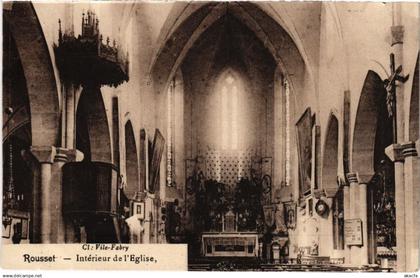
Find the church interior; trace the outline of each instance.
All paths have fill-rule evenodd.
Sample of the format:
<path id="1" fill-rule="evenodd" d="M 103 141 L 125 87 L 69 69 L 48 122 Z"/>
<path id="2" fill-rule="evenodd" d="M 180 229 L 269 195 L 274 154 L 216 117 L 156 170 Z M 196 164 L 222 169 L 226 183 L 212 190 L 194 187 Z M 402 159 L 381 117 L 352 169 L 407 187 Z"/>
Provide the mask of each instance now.
<path id="1" fill-rule="evenodd" d="M 123 1 L 108 3 L 46 2 L 3 2 L 3 173 L 2 244 L 47 243 L 67 243 L 188 244 L 188 270 L 416 271 L 419 267 L 420 195 L 419 174 L 419 52 L 418 27 L 419 11 L 417 3 L 251 2 L 142 2 Z"/>

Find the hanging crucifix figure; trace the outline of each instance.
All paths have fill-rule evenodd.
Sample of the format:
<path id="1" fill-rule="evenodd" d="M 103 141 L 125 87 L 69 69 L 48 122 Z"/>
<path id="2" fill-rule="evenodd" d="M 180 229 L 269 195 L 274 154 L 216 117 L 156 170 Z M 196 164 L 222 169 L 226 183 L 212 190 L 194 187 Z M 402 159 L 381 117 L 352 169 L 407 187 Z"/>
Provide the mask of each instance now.
<path id="1" fill-rule="evenodd" d="M 402 68 L 402 64 L 395 70 L 395 62 L 394 55 L 392 52 L 390 55 L 390 64 L 391 74 L 388 79 L 384 79 L 384 86 L 387 92 L 386 102 L 388 113 L 389 118 L 392 118 L 393 122 L 393 143 L 397 143 L 397 125 L 396 104 L 396 94 L 395 96 L 396 88 L 396 81 L 400 81 L 400 82 L 404 83 L 409 79 L 409 75 L 404 76 L 400 75 Z"/>

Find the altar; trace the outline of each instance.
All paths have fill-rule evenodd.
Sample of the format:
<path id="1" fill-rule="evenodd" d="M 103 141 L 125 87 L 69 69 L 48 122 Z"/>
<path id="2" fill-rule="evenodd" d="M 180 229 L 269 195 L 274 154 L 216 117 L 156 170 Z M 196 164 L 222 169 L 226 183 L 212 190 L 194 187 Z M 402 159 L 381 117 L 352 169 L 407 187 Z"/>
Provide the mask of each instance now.
<path id="1" fill-rule="evenodd" d="M 202 255 L 210 257 L 258 257 L 258 233 L 251 231 L 246 231 L 238 232 L 237 221 L 238 215 L 229 210 L 225 215 L 222 216 L 222 232 L 218 231 L 204 232 L 202 235 Z"/>
<path id="2" fill-rule="evenodd" d="M 254 232 L 207 232 L 202 234 L 202 255 L 209 257 L 258 257 L 258 234 Z"/>

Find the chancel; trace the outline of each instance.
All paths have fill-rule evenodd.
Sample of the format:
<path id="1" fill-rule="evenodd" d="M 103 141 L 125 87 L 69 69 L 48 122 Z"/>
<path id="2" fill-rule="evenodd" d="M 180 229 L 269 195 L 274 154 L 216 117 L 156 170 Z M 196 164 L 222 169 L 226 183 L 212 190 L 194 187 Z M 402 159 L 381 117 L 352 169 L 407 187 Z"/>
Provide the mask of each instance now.
<path id="1" fill-rule="evenodd" d="M 246 2 L 179 2 L 157 3 L 143 1 L 55 3 L 25 2 L 18 1 L 3 3 L 3 176 L 2 244 L 51 243 L 80 243 L 83 248 L 127 250 L 129 244 L 188 243 L 188 269 L 196 270 L 414 271 L 418 269 L 420 218 L 419 158 L 419 44 L 417 35 L 419 12 L 418 3 Z M 134 255 L 126 258 L 137 264 L 155 259 Z M 105 260 L 100 256 L 78 256 L 79 261 Z"/>

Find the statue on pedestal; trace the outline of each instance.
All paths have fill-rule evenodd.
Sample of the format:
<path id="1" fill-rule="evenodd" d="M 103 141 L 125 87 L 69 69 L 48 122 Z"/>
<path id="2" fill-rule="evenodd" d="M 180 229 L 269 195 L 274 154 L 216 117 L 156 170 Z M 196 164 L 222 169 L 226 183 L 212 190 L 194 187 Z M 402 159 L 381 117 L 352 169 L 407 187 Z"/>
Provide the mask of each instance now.
<path id="1" fill-rule="evenodd" d="M 285 221 L 284 207 L 283 203 L 278 203 L 280 204 L 276 204 L 275 217 L 275 222 L 276 226 L 275 233 L 278 234 L 286 234 L 287 232 L 287 227 Z"/>

